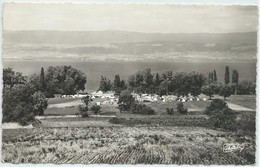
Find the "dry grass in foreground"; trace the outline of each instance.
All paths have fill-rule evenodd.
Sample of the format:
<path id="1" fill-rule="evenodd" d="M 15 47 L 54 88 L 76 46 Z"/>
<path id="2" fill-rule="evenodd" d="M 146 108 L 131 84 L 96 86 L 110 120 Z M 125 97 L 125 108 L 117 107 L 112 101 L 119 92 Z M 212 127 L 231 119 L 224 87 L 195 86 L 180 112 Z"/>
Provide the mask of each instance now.
<path id="1" fill-rule="evenodd" d="M 255 162 L 255 136 L 236 134 L 238 133 L 225 132 L 196 127 L 107 127 L 105 128 L 102 127 L 98 128 L 71 128 L 29 129 L 21 131 L 17 130 L 3 130 L 3 142 L 2 155 L 4 162 L 17 163 L 24 163 L 28 162 L 33 163 L 104 163 L 127 164 L 145 163 L 148 164 L 209 164 L 251 164 Z M 223 152 L 223 145 L 227 143 L 234 143 L 247 144 L 241 152 L 237 151 L 226 153 Z"/>

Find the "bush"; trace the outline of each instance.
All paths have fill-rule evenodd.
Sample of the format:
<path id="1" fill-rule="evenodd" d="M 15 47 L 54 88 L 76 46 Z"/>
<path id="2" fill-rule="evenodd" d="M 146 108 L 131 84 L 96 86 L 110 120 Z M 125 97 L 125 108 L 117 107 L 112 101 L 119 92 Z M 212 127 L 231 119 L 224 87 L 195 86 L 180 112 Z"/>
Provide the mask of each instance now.
<path id="1" fill-rule="evenodd" d="M 45 96 L 44 93 L 43 93 L 39 91 L 40 92 L 36 92 L 31 96 L 33 96 L 34 110 L 34 114 L 36 115 L 40 115 L 40 116 L 44 115 L 44 110 L 47 109 L 48 103 L 48 101 Z"/>
<path id="2" fill-rule="evenodd" d="M 31 90 L 29 86 L 30 85 L 15 85 L 11 88 L 7 87 L 3 89 L 3 101 L 2 105 L 3 113 L 3 117 L 2 121 L 5 122 L 17 122 L 22 125 L 27 125 L 33 122 L 34 120 L 35 113 L 34 112 L 34 103 Z"/>
<path id="3" fill-rule="evenodd" d="M 115 124 L 123 124 L 127 122 L 128 121 L 124 118 L 113 118 L 109 120 L 110 123 Z"/>
<path id="4" fill-rule="evenodd" d="M 226 102 L 222 100 L 218 99 L 214 99 L 206 109 L 204 113 L 210 116 L 208 120 L 212 127 L 217 128 L 221 128 L 227 130 L 237 130 L 236 113 L 234 112 L 229 108 L 228 107 Z"/>
<path id="5" fill-rule="evenodd" d="M 81 98 L 81 100 L 84 104 L 85 102 L 85 106 L 80 105 L 78 108 L 80 112 L 80 115 L 83 117 L 88 117 L 89 116 L 88 113 L 88 104 L 92 101 L 93 101 L 90 96 L 86 96 L 86 97 Z"/>
<path id="6" fill-rule="evenodd" d="M 81 117 L 88 117 L 89 116 L 88 113 L 88 107 L 86 106 L 81 105 L 79 106 L 78 107 L 78 108 L 80 112 Z"/>
<path id="7" fill-rule="evenodd" d="M 171 108 L 166 108 L 166 111 L 168 115 L 173 115 L 174 111 L 173 108 L 169 109 Z"/>
<path id="8" fill-rule="evenodd" d="M 239 115 L 240 119 L 237 120 L 237 125 L 236 125 L 239 129 L 247 132 L 251 132 L 255 133 L 256 129 L 256 117 L 255 113 L 250 113 L 244 112 L 246 113 L 241 113 L 240 117 Z"/>
<path id="9" fill-rule="evenodd" d="M 36 116 L 32 113 L 33 107 L 32 105 L 28 105 L 27 103 L 21 102 L 23 103 L 19 103 L 16 107 L 14 111 L 14 113 L 13 113 L 16 118 L 16 120 L 20 125 L 24 126 L 30 124 L 28 123 L 33 123 L 35 119 L 34 116 Z"/>
<path id="10" fill-rule="evenodd" d="M 227 85 L 223 85 L 220 87 L 219 94 L 219 95 L 224 97 L 224 99 L 225 101 L 227 97 L 231 96 L 231 95 L 233 92 L 233 88 L 231 86 Z"/>
<path id="11" fill-rule="evenodd" d="M 187 111 L 188 112 L 186 108 L 185 109 L 182 102 L 179 102 L 177 105 L 177 112 L 178 112 L 183 115 L 187 115 Z"/>
<path id="12" fill-rule="evenodd" d="M 237 86 L 237 94 L 240 95 L 247 95 L 256 94 L 256 84 L 255 82 L 247 81 L 241 81 L 243 82 L 239 82 Z"/>
<path id="13" fill-rule="evenodd" d="M 209 121 L 211 125 L 215 128 L 221 128 L 226 130 L 230 130 L 232 131 L 236 130 L 236 114 L 230 109 L 226 107 L 221 110 L 215 110 L 212 115 L 210 115 Z"/>
<path id="14" fill-rule="evenodd" d="M 131 107 L 131 105 L 135 103 L 135 99 L 134 98 L 131 94 L 130 92 L 125 90 L 126 91 L 122 91 L 119 97 L 119 99 L 118 103 L 120 112 L 123 111 L 129 111 Z"/>
<path id="15" fill-rule="evenodd" d="M 214 111 L 217 111 L 215 110 L 219 111 L 225 108 L 228 108 L 227 103 L 224 101 L 220 99 L 214 99 L 206 109 L 205 112 L 206 115 L 212 115 Z"/>
<path id="16" fill-rule="evenodd" d="M 144 104 L 136 103 L 135 103 L 131 105 L 130 111 L 131 111 L 135 114 L 144 114 L 151 115 L 155 114 L 155 111 L 150 107 Z"/>
<path id="17" fill-rule="evenodd" d="M 100 114 L 101 110 L 101 106 L 97 105 L 93 105 L 90 109 L 94 114 Z"/>

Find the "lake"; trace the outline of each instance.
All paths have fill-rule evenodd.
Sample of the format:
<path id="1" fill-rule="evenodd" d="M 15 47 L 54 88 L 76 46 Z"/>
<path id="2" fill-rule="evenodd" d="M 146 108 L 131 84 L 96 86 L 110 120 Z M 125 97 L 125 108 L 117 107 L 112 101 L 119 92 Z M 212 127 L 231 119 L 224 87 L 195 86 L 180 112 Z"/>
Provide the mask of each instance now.
<path id="1" fill-rule="evenodd" d="M 10 67 L 17 71 L 21 72 L 25 75 L 30 75 L 34 73 L 40 73 L 41 66 L 47 69 L 48 66 L 69 65 L 82 71 L 87 75 L 87 79 L 86 90 L 95 90 L 98 88 L 101 75 L 105 76 L 113 81 L 115 75 L 119 74 L 121 78 L 127 80 L 128 76 L 138 71 L 139 70 L 143 70 L 150 67 L 153 73 L 161 73 L 165 71 L 171 70 L 174 72 L 189 72 L 194 71 L 203 73 L 207 76 L 210 71 L 216 70 L 217 74 L 218 81 L 224 82 L 225 66 L 229 66 L 230 72 L 230 77 L 232 74 L 232 70 L 237 69 L 239 73 L 240 80 L 245 80 L 256 81 L 256 62 L 193 62 L 109 62 L 105 61 L 93 62 L 71 61 L 9 61 L 3 60 L 3 67 L 5 68 Z"/>

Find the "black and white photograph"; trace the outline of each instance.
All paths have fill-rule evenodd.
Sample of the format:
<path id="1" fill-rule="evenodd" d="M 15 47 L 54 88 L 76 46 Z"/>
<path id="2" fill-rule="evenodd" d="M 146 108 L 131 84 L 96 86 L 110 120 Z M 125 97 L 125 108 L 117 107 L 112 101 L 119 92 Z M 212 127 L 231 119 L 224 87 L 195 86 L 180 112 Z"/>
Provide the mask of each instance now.
<path id="1" fill-rule="evenodd" d="M 28 163 L 39 164 L 158 164 L 185 165 L 256 165 L 256 107 L 258 6 L 250 4 L 246 5 L 204 4 L 108 3 L 46 3 L 14 2 L 4 2 L 2 12 L 2 147 L 1 160 L 3 164 L 9 163 L 14 164 Z"/>

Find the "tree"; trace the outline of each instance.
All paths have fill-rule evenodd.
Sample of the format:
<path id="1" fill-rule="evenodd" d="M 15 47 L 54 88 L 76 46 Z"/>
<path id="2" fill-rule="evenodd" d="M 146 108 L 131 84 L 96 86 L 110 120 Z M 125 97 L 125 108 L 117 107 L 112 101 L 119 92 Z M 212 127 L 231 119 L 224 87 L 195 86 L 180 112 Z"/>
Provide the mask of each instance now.
<path id="1" fill-rule="evenodd" d="M 81 101 L 86 105 L 84 106 L 80 105 L 78 108 L 80 112 L 81 117 L 88 117 L 89 116 L 88 113 L 88 106 L 89 104 L 92 100 L 90 96 L 86 96 L 86 97 L 81 98 Z"/>
<path id="2" fill-rule="evenodd" d="M 215 68 L 213 72 L 214 73 L 213 76 L 213 80 L 216 84 L 217 80 L 217 76 Z"/>
<path id="3" fill-rule="evenodd" d="M 210 104 L 205 110 L 205 114 L 210 116 L 211 115 L 216 111 L 223 110 L 221 109 L 228 108 L 228 106 L 226 102 L 220 99 L 213 99 Z"/>
<path id="4" fill-rule="evenodd" d="M 188 112 L 186 108 L 184 108 L 184 106 L 182 102 L 178 102 L 180 103 L 177 103 L 177 112 L 178 112 L 183 115 L 187 115 L 187 111 Z"/>
<path id="5" fill-rule="evenodd" d="M 115 77 L 114 81 L 113 86 L 115 93 L 115 94 L 119 95 L 121 92 L 121 91 L 126 89 L 127 87 L 124 80 L 120 80 L 120 76 L 119 75 L 115 75 Z"/>
<path id="6" fill-rule="evenodd" d="M 2 102 L 3 108 L 3 122 L 17 122 L 22 125 L 26 125 L 34 121 L 34 117 L 35 115 L 33 111 L 34 111 L 32 92 L 29 86 L 30 85 L 20 84 L 18 85 L 14 85 L 13 87 L 9 88 L 4 88 L 3 91 L 3 104 Z"/>
<path id="7" fill-rule="evenodd" d="M 237 94 L 242 95 L 249 95 L 256 94 L 256 83 L 251 81 L 241 81 L 243 82 L 239 82 L 237 86 Z"/>
<path id="8" fill-rule="evenodd" d="M 27 82 L 27 77 L 22 75 L 23 74 L 19 72 L 15 72 L 10 68 L 4 70 L 4 80 L 5 86 L 3 90 L 3 122 L 17 122 L 22 125 L 26 125 L 33 122 L 35 118 L 33 118 L 37 115 L 43 115 L 44 113 L 45 108 L 46 110 L 48 104 L 44 94 L 41 92 L 36 92 L 36 88 L 29 82 Z M 37 80 L 37 83 L 39 83 L 39 80 Z"/>
<path id="9" fill-rule="evenodd" d="M 33 75 L 29 76 L 28 82 L 31 88 L 34 92 L 40 91 L 41 89 L 40 76 L 37 74 L 31 74 Z"/>
<path id="10" fill-rule="evenodd" d="M 40 90 L 43 92 L 45 92 L 46 88 L 45 77 L 44 70 L 43 66 L 41 69 L 40 78 Z"/>
<path id="11" fill-rule="evenodd" d="M 192 96 L 197 97 L 199 94 L 200 96 L 201 90 L 201 88 L 200 87 L 192 86 L 191 87 L 190 92 Z"/>
<path id="12" fill-rule="evenodd" d="M 42 92 L 36 92 L 32 95 L 33 99 L 34 111 L 34 115 L 40 115 L 40 116 L 44 115 L 44 110 L 47 109 L 48 103 L 48 101 L 45 96 Z"/>
<path id="13" fill-rule="evenodd" d="M 46 93 L 48 97 L 53 97 L 55 93 L 56 94 L 73 94 L 77 93 L 77 91 L 81 90 L 85 90 L 85 85 L 87 81 L 86 77 L 84 73 L 70 66 L 57 66 L 55 67 L 51 66 L 47 69 L 45 77 L 46 85 Z"/>
<path id="14" fill-rule="evenodd" d="M 163 72 L 161 76 L 163 78 L 160 80 L 166 80 L 164 79 L 171 80 L 173 77 L 173 72 L 171 71 L 165 71 L 167 72 Z"/>
<path id="15" fill-rule="evenodd" d="M 200 94 L 200 90 L 203 85 L 205 84 L 206 78 L 203 73 L 190 72 L 192 73 L 176 73 L 174 76 L 172 71 L 168 71 L 164 72 L 161 76 L 157 73 L 154 75 L 151 74 L 151 69 L 147 69 L 143 71 L 139 71 L 135 74 L 129 77 L 128 83 L 130 91 L 131 90 L 133 90 L 140 94 L 142 93 L 146 93 L 151 94 L 156 93 L 160 95 L 173 94 L 171 93 L 179 94 L 185 96 L 186 96 L 190 93 L 191 93 L 196 96 Z"/>
<path id="16" fill-rule="evenodd" d="M 128 78 L 128 82 L 129 90 L 133 91 L 134 90 L 136 86 L 135 83 L 136 83 L 135 80 L 135 75 L 130 75 Z"/>
<path id="17" fill-rule="evenodd" d="M 236 128 L 236 116 L 234 112 L 230 109 L 225 101 L 218 99 L 214 99 L 206 109 L 205 112 L 205 114 L 209 116 L 209 121 L 211 125 L 215 128 L 222 128 L 226 130 L 235 130 Z"/>
<path id="18" fill-rule="evenodd" d="M 215 82 L 214 81 L 214 76 L 213 72 L 209 72 L 208 78 L 208 82 L 211 83 Z"/>
<path id="19" fill-rule="evenodd" d="M 120 94 L 121 89 L 121 85 L 120 76 L 119 75 L 115 75 L 114 84 L 113 82 L 114 88 L 114 90 L 116 94 Z"/>
<path id="20" fill-rule="evenodd" d="M 26 83 L 27 77 L 22 75 L 22 73 L 13 71 L 13 69 L 11 68 L 7 68 L 3 69 L 3 83 L 4 87 L 9 86 L 11 89 L 14 85 L 18 84 L 22 84 Z"/>
<path id="21" fill-rule="evenodd" d="M 144 83 L 146 87 L 148 87 L 153 84 L 153 75 L 151 73 L 151 69 L 149 68 L 143 71 L 143 73 Z"/>
<path id="22" fill-rule="evenodd" d="M 123 90 L 127 89 L 127 85 L 126 85 L 124 80 L 121 80 L 120 86 L 121 88 L 121 90 Z"/>
<path id="23" fill-rule="evenodd" d="M 113 88 L 113 86 L 110 80 L 105 77 L 101 75 L 100 85 L 99 86 L 99 90 L 103 91 L 104 92 L 111 91 Z"/>
<path id="24" fill-rule="evenodd" d="M 97 115 L 98 114 L 100 114 L 101 110 L 101 106 L 97 105 L 93 105 L 90 109 L 93 113 Z"/>
<path id="25" fill-rule="evenodd" d="M 214 94 L 217 94 L 219 91 L 219 86 L 216 84 L 209 84 L 211 85 L 202 86 L 201 91 L 202 93 L 210 97 L 208 98 L 211 100 Z"/>
<path id="26" fill-rule="evenodd" d="M 235 94 L 237 94 L 237 89 L 239 78 L 239 74 L 237 70 L 233 70 L 232 75 L 232 85 L 234 89 L 233 92 Z"/>
<path id="27" fill-rule="evenodd" d="M 118 103 L 120 112 L 125 111 L 130 111 L 130 109 L 131 105 L 135 103 L 135 99 L 134 98 L 129 91 L 125 90 L 123 91 L 122 91 L 119 97 Z"/>
<path id="28" fill-rule="evenodd" d="M 15 73 L 12 68 L 5 68 L 7 69 L 3 69 L 3 83 L 5 88 L 7 85 L 10 85 L 11 88 L 14 84 L 13 83 L 13 82 L 15 74 Z"/>
<path id="29" fill-rule="evenodd" d="M 229 72 L 229 68 L 230 67 L 226 66 L 225 75 L 225 84 L 229 84 L 230 80 Z"/>
<path id="30" fill-rule="evenodd" d="M 239 74 L 237 70 L 233 70 L 232 77 L 232 83 L 233 83 L 237 84 L 239 80 Z"/>
<path id="31" fill-rule="evenodd" d="M 132 105 L 131 103 L 130 110 L 133 114 L 140 114 L 151 115 L 155 114 L 155 110 L 154 110 L 150 107 L 144 104 L 138 103 L 133 103 Z"/>
<path id="32" fill-rule="evenodd" d="M 211 125 L 215 128 L 221 128 L 226 130 L 230 130 L 232 131 L 236 130 L 236 114 L 229 108 L 224 108 L 220 110 L 215 110 L 215 112 L 209 117 L 209 121 Z"/>
<path id="33" fill-rule="evenodd" d="M 174 113 L 174 109 L 172 108 L 166 108 L 166 111 L 168 115 L 173 115 Z"/>
<path id="34" fill-rule="evenodd" d="M 156 73 L 154 82 L 155 86 L 159 86 L 161 82 L 160 77 L 158 73 Z"/>
<path id="35" fill-rule="evenodd" d="M 200 94 L 201 87 L 205 84 L 206 80 L 206 77 L 201 73 L 192 72 L 190 73 L 177 73 L 174 75 L 173 76 L 169 83 L 169 92 L 173 92 L 176 94 L 183 95 L 181 96 L 186 96 L 190 93 L 194 96 L 196 96 Z"/>
<path id="36" fill-rule="evenodd" d="M 224 97 L 224 99 L 225 101 L 227 96 L 228 97 L 232 94 L 233 90 L 232 92 L 232 87 L 228 85 L 223 85 L 220 87 L 219 94 L 219 95 Z"/>
<path id="37" fill-rule="evenodd" d="M 168 91 L 168 84 L 169 84 L 167 80 L 165 80 L 161 82 L 159 86 L 159 94 L 160 96 L 165 95 L 167 95 Z"/>

